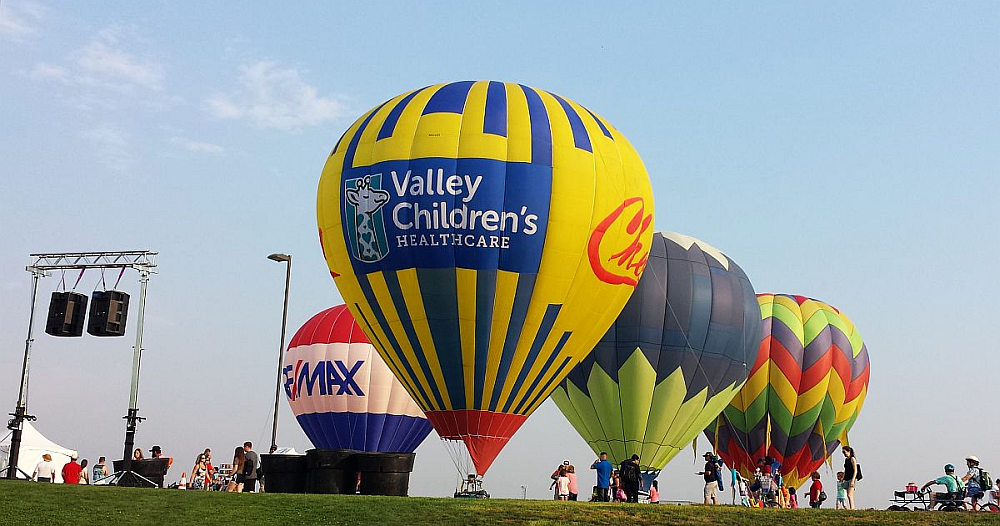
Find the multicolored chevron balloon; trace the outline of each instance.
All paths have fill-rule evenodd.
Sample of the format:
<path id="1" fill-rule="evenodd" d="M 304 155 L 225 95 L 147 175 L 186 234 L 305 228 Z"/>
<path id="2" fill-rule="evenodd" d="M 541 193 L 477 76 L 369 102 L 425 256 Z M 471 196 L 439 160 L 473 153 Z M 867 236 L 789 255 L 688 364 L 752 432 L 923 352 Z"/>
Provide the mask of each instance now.
<path id="1" fill-rule="evenodd" d="M 596 348 L 561 382 L 551 396 L 561 411 L 596 453 L 606 451 L 616 464 L 638 453 L 646 484 L 683 448 L 719 415 L 741 389 L 758 352 L 761 322 L 753 287 L 743 270 L 732 259 L 706 243 L 681 234 L 667 232 L 654 234 L 647 268 L 631 298 Z"/>
<path id="2" fill-rule="evenodd" d="M 842 442 L 847 443 L 847 434 L 856 420 L 866 397 L 870 373 L 868 351 L 854 324 L 836 308 L 817 300 L 795 295 L 758 294 L 763 322 L 763 335 L 757 360 L 744 387 L 706 433 L 725 462 L 748 477 L 753 474 L 757 459 L 770 455 L 782 464 L 781 472 L 787 484 L 796 487 L 805 481 Z"/>

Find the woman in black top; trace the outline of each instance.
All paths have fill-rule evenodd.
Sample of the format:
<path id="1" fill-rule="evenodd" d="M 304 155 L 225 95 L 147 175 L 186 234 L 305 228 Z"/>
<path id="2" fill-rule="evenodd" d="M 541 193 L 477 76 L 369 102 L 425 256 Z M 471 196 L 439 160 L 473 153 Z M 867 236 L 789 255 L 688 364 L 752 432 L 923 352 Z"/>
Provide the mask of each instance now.
<path id="1" fill-rule="evenodd" d="M 842 451 L 845 458 L 844 469 L 844 481 L 848 483 L 846 492 L 848 503 L 848 509 L 855 510 L 854 498 L 857 470 L 857 462 L 853 448 L 849 446 L 843 446 Z"/>

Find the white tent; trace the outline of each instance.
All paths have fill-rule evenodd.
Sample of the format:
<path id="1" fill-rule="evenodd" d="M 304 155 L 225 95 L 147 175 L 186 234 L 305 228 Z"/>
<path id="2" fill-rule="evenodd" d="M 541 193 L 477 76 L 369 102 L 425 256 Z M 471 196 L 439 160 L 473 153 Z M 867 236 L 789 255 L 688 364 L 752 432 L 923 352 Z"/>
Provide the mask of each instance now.
<path id="1" fill-rule="evenodd" d="M 60 471 L 63 465 L 70 461 L 71 456 L 76 455 L 77 452 L 54 443 L 45 437 L 26 420 L 23 425 L 22 439 L 18 461 L 18 467 L 30 477 L 36 466 L 42 459 L 42 455 L 46 453 L 51 454 L 53 464 L 57 467 L 56 482 L 62 482 Z M 13 432 L 9 431 L 0 441 L 0 470 L 7 467 L 11 444 L 11 440 Z M 18 474 L 19 479 L 24 476 L 19 473 Z"/>

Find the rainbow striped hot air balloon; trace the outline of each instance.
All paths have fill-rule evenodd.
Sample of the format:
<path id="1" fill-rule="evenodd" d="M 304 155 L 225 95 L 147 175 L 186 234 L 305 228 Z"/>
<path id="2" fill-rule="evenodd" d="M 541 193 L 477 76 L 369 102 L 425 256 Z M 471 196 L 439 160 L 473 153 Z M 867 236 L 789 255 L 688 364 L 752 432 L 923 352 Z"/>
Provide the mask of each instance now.
<path id="1" fill-rule="evenodd" d="M 860 411 L 867 393 L 870 372 L 868 351 L 853 323 L 837 309 L 820 301 L 796 295 L 758 294 L 763 322 L 763 335 L 758 356 L 745 386 L 706 433 L 725 462 L 748 477 L 752 476 L 758 459 L 769 455 L 782 464 L 781 472 L 788 484 L 794 487 L 801 485 L 846 438 Z"/>
<path id="2" fill-rule="evenodd" d="M 610 124 L 581 105 L 557 95 L 518 84 L 482 81 L 441 84 L 404 93 L 374 108 L 351 126 L 328 157 L 318 191 L 318 222 L 325 255 L 340 292 L 377 349 L 444 439 L 464 441 L 479 473 L 484 474 L 505 443 L 577 362 L 590 352 L 629 297 L 644 268 L 652 234 L 652 196 L 648 176 L 634 148 Z"/>
<path id="3" fill-rule="evenodd" d="M 286 398 L 301 427 L 316 448 L 349 449 L 372 452 L 412 452 L 430 433 L 431 425 L 377 353 L 344 304 L 324 310 L 312 317 L 292 337 L 283 361 L 284 387 Z"/>

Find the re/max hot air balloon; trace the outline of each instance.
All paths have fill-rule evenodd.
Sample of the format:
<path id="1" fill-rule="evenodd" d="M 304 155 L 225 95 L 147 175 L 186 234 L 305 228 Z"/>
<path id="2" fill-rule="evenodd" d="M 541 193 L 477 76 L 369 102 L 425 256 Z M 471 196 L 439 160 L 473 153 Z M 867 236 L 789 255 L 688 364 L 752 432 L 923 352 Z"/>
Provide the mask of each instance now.
<path id="1" fill-rule="evenodd" d="M 576 367 L 552 394 L 554 402 L 595 452 L 606 451 L 616 464 L 638 453 L 647 484 L 682 448 L 686 447 L 722 411 L 741 388 L 758 351 L 760 328 L 759 311 L 752 286 L 742 269 L 728 257 L 702 241 L 675 233 L 656 233 L 647 267 L 631 299 L 591 354 Z"/>
<path id="2" fill-rule="evenodd" d="M 650 184 L 641 160 L 624 136 L 588 109 L 566 98 L 519 84 L 483 81 L 440 84 L 401 94 L 369 111 L 349 128 L 327 160 L 318 190 L 318 224 L 327 262 L 341 294 L 377 349 L 444 439 L 464 441 L 479 474 L 484 473 L 508 440 L 572 367 L 590 351 L 628 299 L 644 268 L 651 238 L 653 205 Z"/>
<path id="3" fill-rule="evenodd" d="M 748 477 L 753 473 L 758 459 L 769 456 L 782 464 L 781 473 L 789 486 L 798 487 L 844 442 L 860 411 L 866 395 L 870 372 L 868 351 L 854 324 L 839 310 L 818 300 L 792 295 L 759 294 L 758 298 L 763 324 L 760 350 L 747 383 L 715 423 L 706 429 L 706 433 L 725 462 Z"/>
<path id="4" fill-rule="evenodd" d="M 287 400 L 301 427 L 315 447 L 326 449 L 351 449 L 370 452 L 413 452 L 431 431 L 431 425 L 371 345 L 345 305 L 339 305 L 320 312 L 305 323 L 291 339 L 283 361 L 284 387 Z"/>

